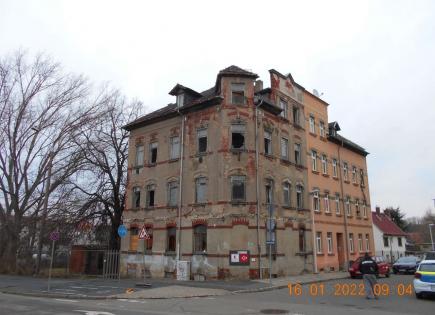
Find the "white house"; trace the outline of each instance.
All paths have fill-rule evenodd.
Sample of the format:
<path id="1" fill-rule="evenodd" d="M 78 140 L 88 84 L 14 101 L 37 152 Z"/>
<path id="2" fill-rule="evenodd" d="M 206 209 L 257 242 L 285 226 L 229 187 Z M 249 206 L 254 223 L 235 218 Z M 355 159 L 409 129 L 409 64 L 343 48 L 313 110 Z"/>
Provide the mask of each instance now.
<path id="1" fill-rule="evenodd" d="M 387 214 L 381 212 L 379 207 L 376 207 L 376 211 L 372 212 L 372 216 L 374 237 L 375 249 L 376 255 L 378 255 L 386 257 L 388 261 L 393 262 L 400 257 L 405 256 L 406 233 L 397 226 Z"/>

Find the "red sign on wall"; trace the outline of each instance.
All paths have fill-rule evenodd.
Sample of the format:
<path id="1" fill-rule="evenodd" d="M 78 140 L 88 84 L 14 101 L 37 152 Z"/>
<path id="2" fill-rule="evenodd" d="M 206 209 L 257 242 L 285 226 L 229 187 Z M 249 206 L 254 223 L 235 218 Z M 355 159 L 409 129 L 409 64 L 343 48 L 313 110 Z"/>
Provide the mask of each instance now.
<path id="1" fill-rule="evenodd" d="M 249 266 L 250 264 L 250 256 L 249 251 L 245 250 L 239 250 L 237 251 L 230 251 L 230 265 L 241 266 Z"/>

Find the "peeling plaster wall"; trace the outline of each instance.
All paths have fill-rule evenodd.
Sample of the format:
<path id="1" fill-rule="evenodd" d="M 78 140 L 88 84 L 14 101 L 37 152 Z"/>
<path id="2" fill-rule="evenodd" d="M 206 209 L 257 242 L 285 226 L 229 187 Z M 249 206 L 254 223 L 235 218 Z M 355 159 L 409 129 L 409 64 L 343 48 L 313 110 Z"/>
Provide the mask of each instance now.
<path id="1" fill-rule="evenodd" d="M 307 193 L 304 194 L 304 208 L 297 210 L 295 206 L 296 195 L 294 187 L 298 182 L 307 188 L 307 159 L 302 153 L 302 165 L 280 160 L 280 139 L 285 136 L 289 141 L 289 157 L 293 158 L 293 143 L 298 142 L 306 150 L 304 130 L 293 128 L 290 122 L 260 109 L 258 129 L 259 143 L 260 233 L 261 257 L 257 251 L 256 204 L 255 124 L 254 83 L 252 78 L 222 77 L 220 89 L 224 100 L 220 105 L 212 106 L 186 115 L 183 187 L 183 200 L 181 230 L 181 259 L 191 261 L 191 275 L 203 275 L 206 279 L 217 278 L 227 278 L 248 279 L 252 270 L 256 271 L 260 258 L 263 269 L 268 267 L 265 242 L 266 234 L 265 225 L 268 214 L 264 190 L 265 181 L 273 178 L 275 213 L 278 227 L 277 234 L 277 256 L 273 263 L 273 273 L 279 275 L 299 274 L 312 268 L 312 255 L 299 253 L 299 227 L 302 223 L 306 229 L 306 253 L 312 252 L 311 239 L 311 223 Z M 174 253 L 166 253 L 166 227 L 178 225 L 178 208 L 167 207 L 167 184 L 169 180 L 178 180 L 180 160 L 168 161 L 170 135 L 180 135 L 181 117 L 176 117 L 133 130 L 130 135 L 129 160 L 126 208 L 123 221 L 128 227 L 149 224 L 153 229 L 153 252 L 145 254 L 145 273 L 154 277 L 172 276 L 176 269 Z M 130 251 L 130 238 L 129 233 L 122 241 L 122 275 L 141 276 L 143 267 L 143 242 L 139 241 L 138 253 Z M 148 159 L 148 144 L 155 141 L 159 142 L 157 165 L 143 167 L 137 171 L 133 166 L 137 142 L 145 145 L 145 165 Z M 204 256 L 193 252 L 193 228 L 195 220 L 203 220 L 207 226 L 207 251 Z M 246 175 L 246 202 L 231 203 L 230 179 L 232 175 Z M 245 150 L 238 152 L 231 151 L 231 125 L 235 122 L 242 122 L 246 125 Z M 273 81 L 271 97 L 277 103 L 280 97 L 287 99 L 290 105 L 297 101 L 296 89 L 278 80 L 277 85 Z M 250 266 L 229 266 L 229 250 L 249 250 L 252 258 Z M 231 86 L 233 82 L 245 83 L 246 105 L 231 105 Z M 207 203 L 195 204 L 195 178 L 200 176 L 207 177 Z M 205 127 L 208 131 L 207 154 L 197 155 L 197 129 Z M 156 184 L 155 208 L 145 209 L 145 187 L 150 183 Z M 273 155 L 265 158 L 263 137 L 265 128 L 273 130 Z M 292 186 L 292 207 L 282 207 L 283 199 L 282 183 L 288 180 Z M 141 187 L 141 209 L 132 209 L 132 187 Z"/>

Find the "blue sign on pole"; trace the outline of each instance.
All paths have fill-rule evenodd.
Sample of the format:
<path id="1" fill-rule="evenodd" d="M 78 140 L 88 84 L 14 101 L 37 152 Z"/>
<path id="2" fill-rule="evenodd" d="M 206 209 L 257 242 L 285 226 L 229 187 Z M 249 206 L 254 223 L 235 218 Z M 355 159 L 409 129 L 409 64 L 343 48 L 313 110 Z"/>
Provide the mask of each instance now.
<path id="1" fill-rule="evenodd" d="M 125 236 L 126 236 L 127 232 L 127 229 L 125 225 L 120 225 L 118 228 L 118 234 L 121 238 Z"/>

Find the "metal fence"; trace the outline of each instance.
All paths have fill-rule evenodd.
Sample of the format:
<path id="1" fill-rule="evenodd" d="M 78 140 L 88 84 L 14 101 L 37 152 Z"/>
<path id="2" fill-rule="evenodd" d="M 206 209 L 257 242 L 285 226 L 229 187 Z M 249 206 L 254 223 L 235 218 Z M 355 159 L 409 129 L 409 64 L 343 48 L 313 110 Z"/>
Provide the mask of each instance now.
<path id="1" fill-rule="evenodd" d="M 118 250 L 97 249 L 77 248 L 71 248 L 59 246 L 54 249 L 53 256 L 53 262 L 51 266 L 51 248 L 44 248 L 43 252 L 41 256 L 41 261 L 38 276 L 47 276 L 51 267 L 51 273 L 52 277 L 97 277 L 107 279 L 118 279 L 120 274 L 120 254 Z M 26 255 L 19 255 L 17 261 L 17 269 L 20 274 L 36 274 L 37 254 L 28 254 Z"/>

